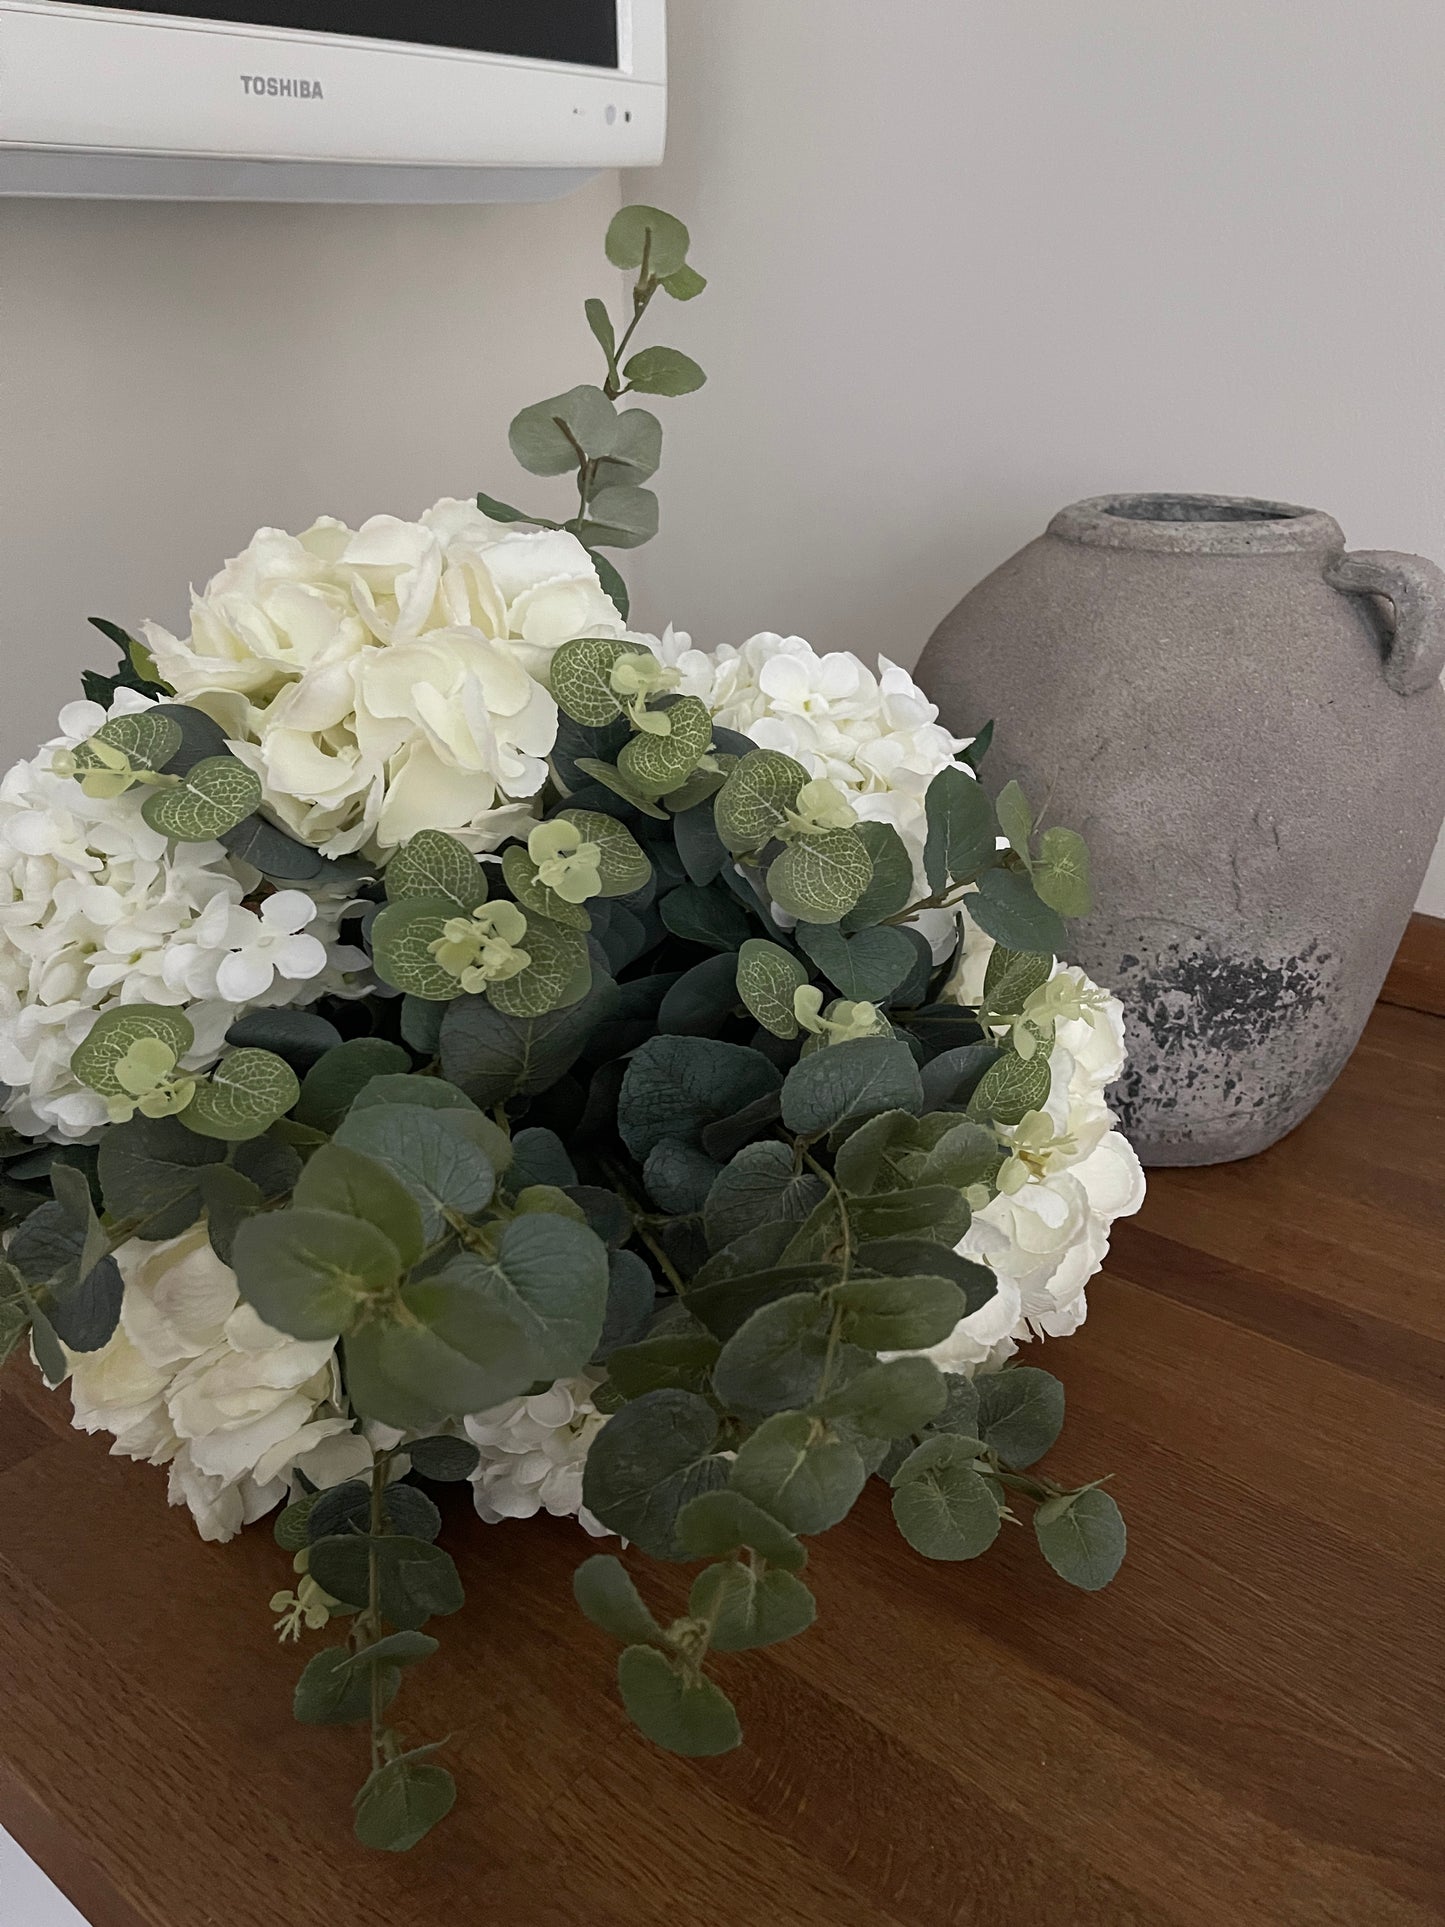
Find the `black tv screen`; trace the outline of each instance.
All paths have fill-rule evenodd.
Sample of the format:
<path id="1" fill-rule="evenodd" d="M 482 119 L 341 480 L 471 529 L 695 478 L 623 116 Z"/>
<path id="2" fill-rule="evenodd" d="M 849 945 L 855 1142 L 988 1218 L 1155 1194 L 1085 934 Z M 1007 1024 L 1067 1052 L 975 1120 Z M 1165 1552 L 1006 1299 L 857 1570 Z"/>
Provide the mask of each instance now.
<path id="1" fill-rule="evenodd" d="M 617 0 L 143 0 L 143 12 L 233 24 L 300 30 L 555 61 L 616 70 L 618 63 Z M 90 0 L 94 4 L 135 11 L 129 0 Z"/>

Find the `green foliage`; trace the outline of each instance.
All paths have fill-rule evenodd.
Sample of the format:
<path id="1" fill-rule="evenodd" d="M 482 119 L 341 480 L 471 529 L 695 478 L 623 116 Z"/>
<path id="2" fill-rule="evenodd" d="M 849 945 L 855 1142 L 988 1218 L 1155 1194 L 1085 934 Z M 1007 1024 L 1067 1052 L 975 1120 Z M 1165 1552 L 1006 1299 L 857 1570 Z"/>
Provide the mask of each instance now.
<path id="1" fill-rule="evenodd" d="M 134 795 L 151 825 L 347 903 L 347 940 L 366 944 L 383 991 L 245 1015 L 207 1058 L 181 1009 L 122 1003 L 95 1020 L 72 1065 L 118 1119 L 90 1146 L 38 1149 L 0 1132 L 0 1358 L 28 1343 L 50 1384 L 115 1334 L 125 1288 L 114 1250 L 198 1227 L 264 1322 L 303 1341 L 336 1342 L 344 1410 L 377 1448 L 370 1475 L 312 1493 L 303 1472 L 274 1529 L 296 1583 L 274 1601 L 284 1638 L 339 1622 L 347 1638 L 310 1656 L 295 1690 L 296 1716 L 308 1724 L 369 1726 L 371 1771 L 356 1800 L 356 1835 L 377 1850 L 403 1851 L 447 1813 L 456 1792 L 432 1745 L 412 1745 L 389 1723 L 408 1668 L 436 1651 L 423 1626 L 459 1610 L 463 1592 L 428 1485 L 472 1479 L 480 1462 L 462 1421 L 586 1373 L 600 1413 L 582 1473 L 585 1507 L 632 1550 L 586 1558 L 574 1578 L 578 1606 L 619 1647 L 618 1686 L 640 1730 L 668 1749 L 699 1758 L 736 1746 L 740 1727 L 708 1661 L 799 1636 L 814 1619 L 805 1540 L 845 1520 L 871 1474 L 885 1476 L 903 1538 L 930 1559 L 976 1558 L 1026 1505 L 1046 1563 L 1083 1590 L 1106 1584 L 1124 1553 L 1123 1521 L 1097 1482 L 1066 1490 L 1038 1468 L 1063 1424 L 1063 1388 L 1031 1365 L 964 1379 L 924 1357 L 998 1290 L 992 1270 L 957 1249 L 985 1204 L 1036 1176 L 1053 1036 L 1073 980 L 1046 990 L 1068 917 L 1089 910 L 1088 850 L 1072 830 L 1040 824 L 1016 784 L 993 804 L 968 767 L 947 767 L 928 785 L 922 883 L 896 829 L 859 818 L 850 792 L 716 720 L 658 653 L 626 637 L 582 635 L 556 648 L 545 669 L 561 720 L 534 817 L 483 857 L 438 829 L 415 834 L 383 865 L 321 856 L 257 814 L 261 789 L 210 717 L 175 701 L 108 721 L 74 759 L 93 794 Z M 517 414 L 510 443 L 527 473 L 577 492 L 568 521 L 479 496 L 494 520 L 576 534 L 624 619 L 627 588 L 600 548 L 632 548 L 655 532 L 663 420 L 623 396 L 691 393 L 704 377 L 685 353 L 637 339 L 652 301 L 702 293 L 681 222 L 639 206 L 613 220 L 607 256 L 633 275 L 629 313 L 586 302 L 602 372 Z M 922 910 L 964 911 L 996 941 L 978 1007 L 956 1002 L 958 948 Z M 694 1565 L 680 1617 L 657 1618 L 632 1576 L 646 1558 Z M 123 686 L 150 680 L 141 646 L 116 630 Z"/>
<path id="2" fill-rule="evenodd" d="M 141 807 L 146 824 L 161 834 L 177 842 L 210 842 L 236 827 L 255 812 L 262 800 L 261 779 L 232 755 L 211 757 L 199 762 L 172 786 L 152 790 Z"/>

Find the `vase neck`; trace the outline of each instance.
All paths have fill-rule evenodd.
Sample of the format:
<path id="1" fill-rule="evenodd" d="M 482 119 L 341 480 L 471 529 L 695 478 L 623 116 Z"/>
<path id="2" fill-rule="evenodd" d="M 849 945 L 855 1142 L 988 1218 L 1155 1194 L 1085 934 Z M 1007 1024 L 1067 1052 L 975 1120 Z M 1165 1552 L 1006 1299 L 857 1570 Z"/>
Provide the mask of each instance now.
<path id="1" fill-rule="evenodd" d="M 1252 498 L 1176 493 L 1113 494 L 1084 500 L 1061 510 L 1049 524 L 1048 533 L 1059 539 L 1093 546 L 1181 554 L 1238 556 L 1312 551 L 1337 552 L 1344 548 L 1343 532 L 1331 516 L 1295 505 Z"/>

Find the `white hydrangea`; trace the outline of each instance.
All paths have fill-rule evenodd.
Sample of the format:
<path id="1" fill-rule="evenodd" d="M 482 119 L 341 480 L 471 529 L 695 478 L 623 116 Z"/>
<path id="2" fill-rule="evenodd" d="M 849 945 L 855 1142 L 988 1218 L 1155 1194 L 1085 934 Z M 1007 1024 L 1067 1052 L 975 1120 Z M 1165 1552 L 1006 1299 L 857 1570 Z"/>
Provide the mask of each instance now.
<path id="1" fill-rule="evenodd" d="M 1138 1212 L 1146 1184 L 1134 1149 L 1116 1128 L 1105 1094 L 1125 1066 L 1123 1005 L 1093 984 L 1081 970 L 1056 963 L 1053 978 L 1066 977 L 1078 993 L 1083 1014 L 1059 1021 L 1050 1060 L 1050 1094 L 1044 1107 L 1054 1138 L 1038 1160 L 1044 1168 L 1011 1196 L 1001 1193 L 977 1213 L 958 1250 L 993 1269 L 999 1284 L 994 1298 L 926 1354 L 947 1371 L 995 1370 L 1030 1339 L 1071 1334 L 1083 1323 L 1087 1311 L 1085 1287 L 1105 1261 L 1113 1220 Z M 993 941 L 966 918 L 964 947 L 949 991 L 965 1004 L 977 1005 Z"/>
<path id="2" fill-rule="evenodd" d="M 817 778 L 830 779 L 848 792 L 858 818 L 891 823 L 908 847 L 921 883 L 926 826 L 923 802 L 929 782 L 973 739 L 956 737 L 937 722 L 938 710 L 903 668 L 880 656 L 876 675 L 855 656 L 841 651 L 820 655 L 802 637 L 760 633 L 736 648 L 725 644 L 710 652 L 694 648 L 689 635 L 669 629 L 661 638 L 642 638 L 680 677 L 680 689 L 705 701 L 720 725 L 744 733 L 760 746 L 786 752 Z"/>
<path id="3" fill-rule="evenodd" d="M 482 1454 L 472 1480 L 477 1513 L 487 1523 L 534 1516 L 542 1510 L 555 1517 L 575 1517 L 591 1536 L 604 1536 L 608 1530 L 582 1504 L 582 1481 L 587 1452 L 606 1419 L 591 1402 L 599 1377 L 586 1376 L 557 1382 L 546 1391 L 520 1398 L 465 1420 L 463 1429 Z"/>
<path id="4" fill-rule="evenodd" d="M 191 603 L 191 634 L 182 640 L 152 623 L 144 630 L 159 672 L 181 697 L 208 712 L 228 733 L 232 749 L 263 781 L 265 806 L 293 835 L 329 854 L 384 854 L 423 828 L 448 830 L 479 851 L 493 850 L 532 816 L 556 733 L 557 711 L 545 684 L 550 658 L 560 643 L 582 635 L 620 636 L 626 631 L 583 546 L 566 531 L 528 530 L 493 522 L 469 502 L 443 500 L 414 523 L 378 515 L 356 530 L 326 518 L 299 536 L 264 529 Z"/>
<path id="5" fill-rule="evenodd" d="M 53 773 L 54 753 L 86 741 L 105 723 L 107 712 L 95 703 L 76 702 L 60 713 L 60 734 L 31 761 L 19 763 L 0 782 L 0 1081 L 9 1087 L 2 1114 L 25 1135 L 80 1140 L 107 1121 L 106 1101 L 73 1078 L 69 1061 L 102 1010 L 120 1002 L 184 1006 L 197 1034 L 187 1068 L 206 1068 L 219 1054 L 229 1027 L 245 1009 L 313 1001 L 325 991 L 345 989 L 347 974 L 364 969 L 366 958 L 336 941 L 347 899 L 280 891 L 257 914 L 242 906 L 260 876 L 216 844 L 171 843 L 144 823 L 138 790 L 110 800 L 88 797 L 75 779 Z M 149 698 L 121 689 L 109 714 L 132 713 L 149 706 Z"/>
<path id="6" fill-rule="evenodd" d="M 334 1341 L 302 1342 L 272 1329 L 240 1300 L 234 1274 L 213 1252 L 203 1224 L 174 1239 L 159 1244 L 132 1240 L 115 1253 L 125 1282 L 119 1326 L 105 1347 L 91 1354 L 69 1354 L 74 1423 L 80 1430 L 112 1434 L 111 1454 L 170 1467 L 169 1502 L 187 1505 L 203 1539 L 225 1541 L 288 1497 L 290 1475 L 299 1466 L 318 1487 L 360 1475 L 371 1465 L 371 1448 L 352 1428 L 343 1397 Z"/>

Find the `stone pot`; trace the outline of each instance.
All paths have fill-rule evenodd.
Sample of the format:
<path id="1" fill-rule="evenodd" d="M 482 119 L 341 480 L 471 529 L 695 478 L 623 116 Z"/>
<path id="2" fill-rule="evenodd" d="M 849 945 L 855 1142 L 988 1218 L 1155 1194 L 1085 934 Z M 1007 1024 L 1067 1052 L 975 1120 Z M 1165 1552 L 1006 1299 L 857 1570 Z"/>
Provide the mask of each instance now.
<path id="1" fill-rule="evenodd" d="M 1344 1065 L 1372 1008 L 1415 901 L 1445 810 L 1445 574 L 1428 560 L 1387 552 L 1345 553 L 1341 529 L 1327 514 L 1278 503 L 1207 495 L 1117 495 L 1080 502 L 1056 515 L 1045 533 L 975 588 L 935 631 L 916 672 L 952 729 L 968 734 L 993 717 L 997 733 L 984 768 L 992 788 L 1016 776 L 1036 808 L 1085 834 L 1093 852 L 1097 910 L 1071 930 L 1073 957 L 1125 1001 L 1131 1062 L 1113 1100 L 1146 1165 L 1203 1164 L 1250 1156 L 1275 1142 L 1308 1115 Z"/>

